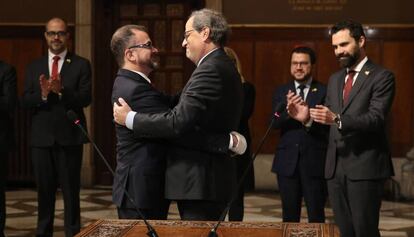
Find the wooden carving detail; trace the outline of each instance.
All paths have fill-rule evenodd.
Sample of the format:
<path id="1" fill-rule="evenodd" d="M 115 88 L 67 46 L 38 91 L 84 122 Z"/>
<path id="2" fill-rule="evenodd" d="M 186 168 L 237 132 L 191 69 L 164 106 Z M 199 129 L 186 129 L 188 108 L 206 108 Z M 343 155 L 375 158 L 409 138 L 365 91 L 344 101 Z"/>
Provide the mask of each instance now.
<path id="1" fill-rule="evenodd" d="M 291 237 L 321 237 L 323 232 L 321 228 L 321 225 L 317 224 L 309 224 L 305 225 L 293 224 L 287 224 L 284 235 L 282 236 Z"/>
<path id="2" fill-rule="evenodd" d="M 123 220 L 121 221 L 117 220 L 104 220 L 100 223 L 99 228 L 94 228 L 88 235 L 88 237 L 108 237 L 121 236 L 138 223 L 136 222 L 138 221 L 129 221 Z"/>

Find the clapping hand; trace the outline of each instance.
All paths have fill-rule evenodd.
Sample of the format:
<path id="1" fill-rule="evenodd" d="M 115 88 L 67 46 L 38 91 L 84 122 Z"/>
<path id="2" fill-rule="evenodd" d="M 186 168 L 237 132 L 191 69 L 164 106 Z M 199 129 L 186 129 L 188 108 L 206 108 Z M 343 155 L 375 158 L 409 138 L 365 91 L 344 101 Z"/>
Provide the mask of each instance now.
<path id="1" fill-rule="evenodd" d="M 289 116 L 298 121 L 304 123 L 308 122 L 310 118 L 309 107 L 303 99 L 298 95 L 297 95 L 290 90 L 289 90 L 287 96 L 286 94 L 287 102 L 287 106 L 286 108 L 289 115 Z"/>

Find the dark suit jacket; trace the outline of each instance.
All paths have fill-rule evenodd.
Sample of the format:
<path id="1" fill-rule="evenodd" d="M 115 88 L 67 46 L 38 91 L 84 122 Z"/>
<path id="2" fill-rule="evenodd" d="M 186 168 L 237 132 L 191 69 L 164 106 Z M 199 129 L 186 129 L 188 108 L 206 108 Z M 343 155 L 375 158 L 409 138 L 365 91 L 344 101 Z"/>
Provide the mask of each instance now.
<path id="1" fill-rule="evenodd" d="M 273 109 L 281 102 L 284 106 L 279 118 L 275 118 L 274 128 L 280 129 L 280 140 L 277 147 L 271 171 L 284 176 L 290 176 L 294 174 L 300 156 L 308 169 L 305 172 L 310 176 L 319 177 L 323 177 L 324 173 L 329 126 L 319 124 L 314 122 L 310 128 L 307 128 L 299 122 L 289 117 L 285 109 L 286 105 L 286 96 L 289 90 L 296 92 L 294 81 L 291 82 L 276 89 L 273 98 Z M 310 108 L 314 107 L 319 104 L 325 104 L 326 86 L 314 80 L 313 80 L 306 98 L 306 102 Z"/>
<path id="2" fill-rule="evenodd" d="M 14 143 L 14 139 L 13 132 L 14 124 L 12 120 L 11 121 L 11 116 L 14 112 L 15 105 L 16 101 L 17 89 L 16 71 L 13 67 L 1 61 L 0 62 L 0 151 L 6 151 L 13 147 Z"/>
<path id="3" fill-rule="evenodd" d="M 139 208 L 150 208 L 162 204 L 164 197 L 164 188 L 167 144 L 163 141 L 159 139 L 146 139 L 135 137 L 133 131 L 123 126 L 116 124 L 117 146 L 117 161 L 116 174 L 114 178 L 113 189 L 113 201 L 117 206 L 121 206 L 124 196 L 124 191 L 122 187 L 126 188 L 133 198 L 136 204 Z M 143 78 L 137 73 L 124 69 L 120 69 L 117 74 L 113 87 L 112 94 L 112 103 L 116 102 L 120 96 L 130 105 L 131 109 L 139 113 L 154 113 L 167 111 L 170 106 L 170 98 L 165 96 L 156 90 Z M 128 201 L 126 206 L 133 207 Z"/>
<path id="4" fill-rule="evenodd" d="M 395 93 L 395 79 L 393 73 L 368 60 L 358 75 L 350 94 L 347 104 L 342 105 L 342 93 L 346 74 L 346 70 L 344 69 L 332 75 L 328 85 L 326 104 L 332 112 L 340 114 L 342 122 L 342 129 L 340 130 L 335 126 L 331 126 L 327 156 L 327 161 L 325 173 L 325 178 L 332 178 L 335 171 L 337 159 L 343 159 L 343 168 L 348 178 L 353 180 L 376 179 L 380 179 L 387 178 L 393 175 L 393 170 L 388 142 L 386 138 L 386 122 L 387 116 L 390 110 Z"/>
<path id="5" fill-rule="evenodd" d="M 25 86 L 22 100 L 23 106 L 31 109 L 32 113 L 31 140 L 30 145 L 36 147 L 47 147 L 52 146 L 56 143 L 63 146 L 75 145 L 79 145 L 88 141 L 79 129 L 67 118 L 66 113 L 68 110 L 72 110 L 78 114 L 81 123 L 86 129 L 86 123 L 83 108 L 87 106 L 91 103 L 91 68 L 88 60 L 68 52 L 62 67 L 60 74 L 63 88 L 61 100 L 57 94 L 52 92 L 48 95 L 47 103 L 42 101 L 39 80 L 40 75 L 43 74 L 49 77 L 48 56 L 45 56 L 29 64 L 26 70 Z"/>
<path id="6" fill-rule="evenodd" d="M 186 137 L 197 129 L 213 133 L 226 134 L 233 130 L 237 130 L 241 114 L 242 98 L 242 88 L 239 75 L 233 63 L 221 48 L 208 55 L 195 70 L 182 92 L 178 104 L 171 110 L 165 113 L 153 114 L 137 114 L 134 119 L 134 132 L 140 136 L 149 137 Z M 166 198 L 178 200 L 183 199 L 192 200 L 227 200 L 235 187 L 236 182 L 235 169 L 235 161 L 226 155 L 215 154 L 204 151 L 175 146 L 169 151 L 166 175 Z"/>

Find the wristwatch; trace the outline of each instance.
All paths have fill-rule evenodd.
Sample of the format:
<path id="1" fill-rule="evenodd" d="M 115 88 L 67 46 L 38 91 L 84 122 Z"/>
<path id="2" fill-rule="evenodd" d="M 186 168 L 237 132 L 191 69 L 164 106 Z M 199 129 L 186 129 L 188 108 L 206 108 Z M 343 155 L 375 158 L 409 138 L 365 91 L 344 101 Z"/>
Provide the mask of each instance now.
<path id="1" fill-rule="evenodd" d="M 341 128 L 341 119 L 339 114 L 336 114 L 334 120 L 335 124 L 339 127 L 337 128 Z"/>

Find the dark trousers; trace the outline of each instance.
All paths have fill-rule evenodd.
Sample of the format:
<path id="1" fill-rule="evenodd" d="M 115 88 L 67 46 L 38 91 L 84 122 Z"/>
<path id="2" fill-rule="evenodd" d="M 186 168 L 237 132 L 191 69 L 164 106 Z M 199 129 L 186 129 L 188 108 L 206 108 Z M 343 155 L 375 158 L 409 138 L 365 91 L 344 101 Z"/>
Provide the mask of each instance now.
<path id="1" fill-rule="evenodd" d="M 168 216 L 168 214 L 170 202 L 169 200 L 165 200 L 165 202 L 159 204 L 155 207 L 151 208 L 139 208 L 139 209 L 141 213 L 146 219 L 155 220 L 166 220 Z M 118 207 L 117 210 L 119 219 L 142 219 L 142 216 L 138 214 L 137 210 L 135 208 L 123 207 Z"/>
<path id="2" fill-rule="evenodd" d="M 308 221 L 311 223 L 321 223 L 325 222 L 325 216 L 324 209 L 326 201 L 327 191 L 325 178 L 321 177 L 313 177 L 306 174 L 306 168 L 298 166 L 293 176 L 287 176 L 277 175 L 280 194 L 281 194 L 283 222 L 300 222 L 302 202 L 302 198 L 304 199 L 308 216 Z"/>
<path id="3" fill-rule="evenodd" d="M 38 197 L 38 213 L 37 236 L 53 236 L 53 228 L 56 194 L 57 189 L 60 185 L 63 194 L 64 204 L 64 225 L 66 237 L 76 235 L 80 230 L 80 202 L 79 198 L 80 186 L 80 173 L 82 161 L 83 145 L 71 146 L 62 146 L 56 145 L 52 147 L 32 147 L 32 161 L 37 185 Z"/>
<path id="4" fill-rule="evenodd" d="M 3 151 L 0 151 L 0 237 L 4 237 L 5 222 L 6 218 L 5 197 L 5 193 L 7 174 L 7 165 L 8 153 Z"/>
<path id="5" fill-rule="evenodd" d="M 238 192 L 237 196 L 233 202 L 229 210 L 228 217 L 229 221 L 243 221 L 244 215 L 244 187 L 242 187 Z"/>
<path id="6" fill-rule="evenodd" d="M 226 204 L 224 201 L 197 200 L 177 200 L 177 204 L 180 216 L 182 220 L 208 221 L 217 221 L 220 217 L 225 208 Z"/>
<path id="7" fill-rule="evenodd" d="M 381 203 L 381 198 L 384 187 L 384 180 L 350 180 L 346 175 L 342 167 L 341 158 L 338 158 L 336 172 L 333 179 L 328 180 L 328 187 L 330 202 L 333 209 L 335 222 L 338 226 L 342 237 L 379 237 L 380 235 L 378 227 L 379 221 L 379 215 Z"/>

